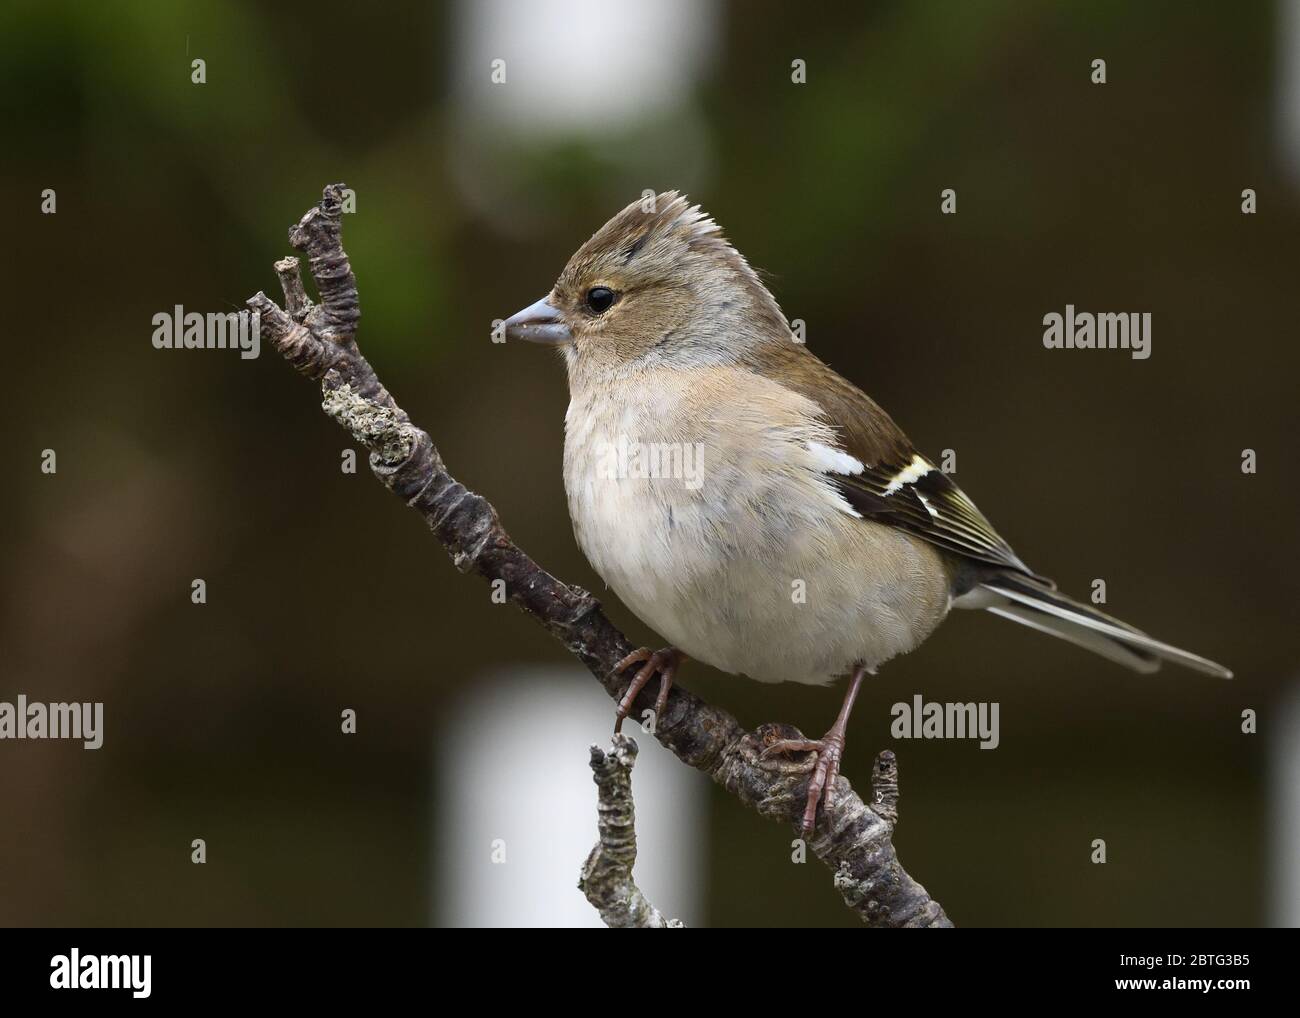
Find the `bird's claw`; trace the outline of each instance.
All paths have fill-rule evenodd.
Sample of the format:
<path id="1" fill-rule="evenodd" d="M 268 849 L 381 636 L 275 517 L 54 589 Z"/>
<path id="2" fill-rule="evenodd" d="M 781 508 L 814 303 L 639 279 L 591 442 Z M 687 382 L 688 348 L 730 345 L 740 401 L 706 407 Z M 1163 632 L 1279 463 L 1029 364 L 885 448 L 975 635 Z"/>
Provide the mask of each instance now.
<path id="1" fill-rule="evenodd" d="M 839 774 L 844 748 L 844 738 L 840 733 L 830 732 L 821 740 L 797 739 L 780 739 L 764 748 L 759 759 L 766 759 L 777 753 L 809 753 L 814 755 L 809 761 L 808 767 L 812 772 L 808 785 L 806 803 L 800 826 L 800 834 L 806 838 L 814 830 L 818 805 L 823 804 L 824 811 L 829 811 L 834 806 L 834 783 Z"/>
<path id="2" fill-rule="evenodd" d="M 633 677 L 617 706 L 614 732 L 620 732 L 623 721 L 629 714 L 636 698 L 657 672 L 660 676 L 660 686 L 654 706 L 654 722 L 656 726 L 665 709 L 676 669 L 685 659 L 685 655 L 671 647 L 653 651 L 644 647 L 627 654 L 614 668 L 612 674 L 620 674 L 632 665 L 639 664 L 643 665 Z"/>

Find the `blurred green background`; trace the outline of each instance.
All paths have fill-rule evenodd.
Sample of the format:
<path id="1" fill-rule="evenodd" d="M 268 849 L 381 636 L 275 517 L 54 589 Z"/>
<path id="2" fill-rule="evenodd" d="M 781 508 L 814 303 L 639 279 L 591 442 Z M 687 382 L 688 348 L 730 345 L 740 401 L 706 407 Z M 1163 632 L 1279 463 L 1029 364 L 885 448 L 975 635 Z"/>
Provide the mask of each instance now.
<path id="1" fill-rule="evenodd" d="M 344 236 L 361 287 L 361 348 L 463 482 L 492 499 L 519 544 L 560 577 L 602 591 L 572 540 L 559 471 L 566 388 L 561 365 L 543 351 L 491 344 L 490 325 L 545 293 L 574 248 L 643 189 L 682 188 L 719 220 L 823 358 L 869 391 L 931 456 L 955 449 L 958 480 L 1027 561 L 1081 597 L 1102 577 L 1115 615 L 1235 668 L 1233 684 L 1169 668 L 1145 678 L 987 615 L 957 614 L 920 651 L 886 666 L 858 701 L 844 772 L 862 789 L 877 749 L 895 748 L 903 774 L 899 856 L 960 925 L 1240 925 L 1276 922 L 1296 909 L 1281 873 L 1297 849 L 1276 805 L 1291 786 L 1276 766 L 1280 707 L 1296 680 L 1296 239 L 1300 231 L 1287 8 L 1271 4 L 1087 3 L 600 4 L 10 3 L 0 8 L 0 92 L 5 136 L 6 496 L 0 506 L 0 699 L 104 700 L 106 746 L 93 754 L 63 743 L 0 743 L 0 922 L 7 924 L 427 924 L 441 911 L 434 871 L 457 832 L 438 820 L 434 744 L 467 686 L 520 664 L 568 665 L 561 648 L 520 614 L 498 612 L 479 581 L 458 575 L 417 518 L 367 476 L 339 471 L 345 436 L 320 413 L 315 391 L 274 357 L 153 350 L 151 316 L 172 309 L 232 311 L 259 288 L 278 296 L 271 262 L 289 251 L 285 231 L 333 180 L 356 189 Z M 710 787 L 703 843 L 703 917 L 710 925 L 854 925 L 822 866 L 789 864 L 789 835 Z M 745 682 L 691 663 L 681 682 L 751 724 L 780 719 L 820 733 L 838 710 L 840 692 Z M 891 740 L 888 706 L 920 692 L 929 700 L 999 700 L 1002 746 Z M 1042 316 L 1065 307 L 1153 313 L 1154 356 L 1042 349 Z M 635 641 L 658 640 L 609 595 L 606 609 Z M 204 868 L 190 865 L 189 841 L 221 846 Z M 339 737 L 341 707 L 359 711 L 358 735 Z M 957 190 L 958 215 L 939 215 L 939 193 Z M 1259 711 L 1260 734 L 1241 734 L 1242 709 Z M 207 580 L 208 604 L 190 604 L 191 578 Z M 1259 214 L 1240 213 L 1244 187 L 1259 192 Z M 1107 865 L 1089 863 L 1092 839 L 1107 840 Z M 43 448 L 58 452 L 57 475 L 39 472 Z M 40 214 L 42 189 L 57 190 L 57 214 Z M 1241 473 L 1242 449 L 1258 451 L 1258 474 Z M 794 58 L 807 61 L 807 84 L 790 82 Z M 494 57 L 506 60 L 506 84 L 489 80 Z M 191 83 L 192 59 L 206 61 L 206 84 Z M 585 742 L 554 751 L 585 759 Z M 1099 56 L 1109 82 L 1089 82 Z"/>

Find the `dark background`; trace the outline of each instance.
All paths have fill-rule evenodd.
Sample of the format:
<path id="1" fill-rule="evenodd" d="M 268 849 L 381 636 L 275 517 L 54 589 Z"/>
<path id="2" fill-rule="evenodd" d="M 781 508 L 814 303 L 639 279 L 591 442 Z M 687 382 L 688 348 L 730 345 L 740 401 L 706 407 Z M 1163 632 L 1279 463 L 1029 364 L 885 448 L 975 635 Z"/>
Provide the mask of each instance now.
<path id="1" fill-rule="evenodd" d="M 676 97 L 618 117 L 528 131 L 497 109 L 545 88 L 531 54 L 509 31 L 512 4 L 497 4 L 508 84 L 491 86 L 485 61 L 464 69 L 464 11 L 383 4 L 7 3 L 0 14 L 0 99 L 4 122 L 5 497 L 0 504 L 0 699 L 104 700 L 105 748 L 0 741 L 0 922 L 8 924 L 424 924 L 438 912 L 428 875 L 455 832 L 438 826 L 430 747 L 458 690 L 518 662 L 563 664 L 563 649 L 521 615 L 497 611 L 479 581 L 459 576 L 416 517 L 366 476 L 339 472 L 343 434 L 319 412 L 317 394 L 274 356 L 153 350 L 151 316 L 163 310 L 233 310 L 259 288 L 277 296 L 272 261 L 288 252 L 285 230 L 336 179 L 357 190 L 344 238 L 361 286 L 361 348 L 463 482 L 492 499 L 520 546 L 564 579 L 602 590 L 572 541 L 560 476 L 564 371 L 545 351 L 489 343 L 490 324 L 544 294 L 574 248 L 643 189 L 682 188 L 719 220 L 823 358 L 869 391 L 931 456 L 957 450 L 957 479 L 1029 563 L 1081 597 L 1102 577 L 1115 615 L 1236 669 L 1232 684 L 1171 668 L 1146 678 L 987 615 L 957 613 L 920 651 L 886 666 L 861 697 L 844 772 L 862 788 L 877 748 L 899 752 L 903 787 L 899 855 L 960 925 L 1249 925 L 1288 915 L 1275 867 L 1296 850 L 1277 826 L 1276 709 L 1294 687 L 1297 164 L 1288 162 L 1284 8 L 1271 4 L 717 4 Z M 705 901 L 709 924 L 855 925 L 820 865 L 790 866 L 787 834 L 711 788 Z M 745 682 L 691 663 L 681 681 L 751 724 L 778 719 L 821 732 L 837 711 L 840 692 Z M 890 740 L 889 705 L 920 692 L 928 699 L 1000 701 L 1002 746 Z M 1042 316 L 1069 303 L 1085 311 L 1151 311 L 1154 355 L 1043 349 Z M 679 54 L 682 38 L 622 30 L 619 3 L 547 26 L 592 35 L 592 60 L 620 47 Z M 606 608 L 635 640 L 657 640 L 610 595 Z M 197 829 L 223 849 L 205 868 L 188 861 Z M 341 705 L 364 719 L 355 738 L 338 735 Z M 1259 711 L 1260 735 L 1242 735 L 1240 711 Z M 958 215 L 938 214 L 945 187 L 958 190 Z M 208 604 L 190 604 L 193 577 L 208 581 Z M 1259 214 L 1240 213 L 1244 187 L 1259 192 Z M 1089 863 L 1092 839 L 1106 838 L 1109 862 Z M 43 448 L 58 452 L 58 474 L 39 472 Z M 790 83 L 793 58 L 807 60 L 808 84 Z M 57 189 L 57 215 L 39 212 L 45 187 Z M 207 84 L 189 81 L 194 56 L 207 60 Z M 1241 473 L 1242 449 L 1258 451 L 1258 474 Z M 1089 82 L 1096 57 L 1108 61 L 1108 84 Z"/>

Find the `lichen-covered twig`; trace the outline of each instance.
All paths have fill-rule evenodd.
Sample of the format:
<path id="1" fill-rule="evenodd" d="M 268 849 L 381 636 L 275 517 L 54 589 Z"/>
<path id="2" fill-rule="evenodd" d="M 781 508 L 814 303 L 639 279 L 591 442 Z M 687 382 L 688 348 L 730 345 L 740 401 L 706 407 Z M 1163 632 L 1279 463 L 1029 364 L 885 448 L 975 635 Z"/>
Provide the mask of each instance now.
<path id="1" fill-rule="evenodd" d="M 321 202 L 290 231 L 290 244 L 307 255 L 322 303 L 309 305 L 293 258 L 277 263 L 289 314 L 260 292 L 247 305 L 261 314 L 261 328 L 273 346 L 297 371 L 323 384 L 325 410 L 371 451 L 370 464 L 381 481 L 426 520 L 459 569 L 504 582 L 507 598 L 540 623 L 590 670 L 615 701 L 625 692 L 627 680 L 612 670 L 634 648 L 584 589 L 561 582 L 538 565 L 510 539 L 491 504 L 452 478 L 428 434 L 411 424 L 358 349 L 354 336 L 360 313 L 355 279 L 341 244 L 342 184 L 326 186 Z M 847 903 L 869 925 L 885 927 L 951 926 L 943 910 L 900 865 L 891 842 L 897 803 L 896 774 L 889 754 L 888 777 L 877 781 L 874 810 L 858 798 L 843 775 L 837 779 L 833 808 L 823 811 L 808 846 L 833 872 Z M 656 719 L 654 737 L 686 763 L 701 770 L 762 815 L 796 825 L 804 808 L 808 763 L 759 759 L 764 747 L 779 738 L 803 738 L 795 728 L 770 724 L 747 732 L 734 717 L 675 685 L 662 716 Z M 650 694 L 638 699 L 638 710 L 651 707 Z"/>
<path id="2" fill-rule="evenodd" d="M 632 873 L 636 858 L 635 810 L 631 787 L 631 774 L 638 750 L 635 741 L 623 734 L 615 734 L 608 753 L 595 744 L 591 748 L 590 764 L 598 791 L 598 841 L 583 866 L 578 885 L 590 903 L 597 909 L 606 925 L 612 928 L 674 928 L 684 926 L 679 920 L 668 919 L 649 902 L 633 880 Z"/>

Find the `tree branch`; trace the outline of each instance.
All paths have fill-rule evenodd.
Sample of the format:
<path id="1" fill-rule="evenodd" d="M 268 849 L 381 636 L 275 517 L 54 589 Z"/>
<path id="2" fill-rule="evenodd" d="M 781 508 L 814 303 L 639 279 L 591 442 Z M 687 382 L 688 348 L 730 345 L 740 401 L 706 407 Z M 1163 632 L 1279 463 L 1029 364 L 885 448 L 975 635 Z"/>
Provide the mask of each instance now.
<path id="1" fill-rule="evenodd" d="M 684 925 L 678 920 L 667 919 L 645 897 L 631 877 L 636 856 L 635 811 L 631 787 L 631 774 L 638 751 L 635 741 L 623 734 L 615 734 L 609 752 L 592 745 L 590 764 L 598 791 L 598 841 L 583 866 L 578 885 L 588 900 L 599 912 L 603 921 L 611 928 L 678 928 Z"/>
<path id="2" fill-rule="evenodd" d="M 635 648 L 606 617 L 595 597 L 550 575 L 513 543 L 488 500 L 466 489 L 449 474 L 429 435 L 411 423 L 358 349 L 354 337 L 360 312 L 355 279 L 341 244 L 342 184 L 326 186 L 322 200 L 290 232 L 290 245 L 306 253 L 322 302 L 315 307 L 307 301 L 294 258 L 277 262 L 288 313 L 260 292 L 246 303 L 260 313 L 261 327 L 275 349 L 300 373 L 323 384 L 323 409 L 371 451 L 370 465 L 377 478 L 424 518 L 459 570 L 504 582 L 508 599 L 542 625 L 588 668 L 612 698 L 619 699 L 628 682 L 612 668 Z M 849 905 L 868 925 L 880 927 L 951 927 L 942 907 L 901 867 L 891 843 L 897 803 L 897 777 L 892 752 L 878 757 L 873 810 L 860 800 L 843 776 L 838 778 L 832 810 L 823 810 L 808 846 L 835 874 L 835 883 Z M 763 748 L 779 738 L 803 738 L 792 726 L 764 725 L 750 733 L 732 716 L 675 685 L 662 716 L 656 719 L 654 736 L 684 762 L 702 771 L 763 816 L 797 826 L 802 812 L 811 761 L 760 760 Z M 653 688 L 637 700 L 640 710 L 651 707 Z"/>

